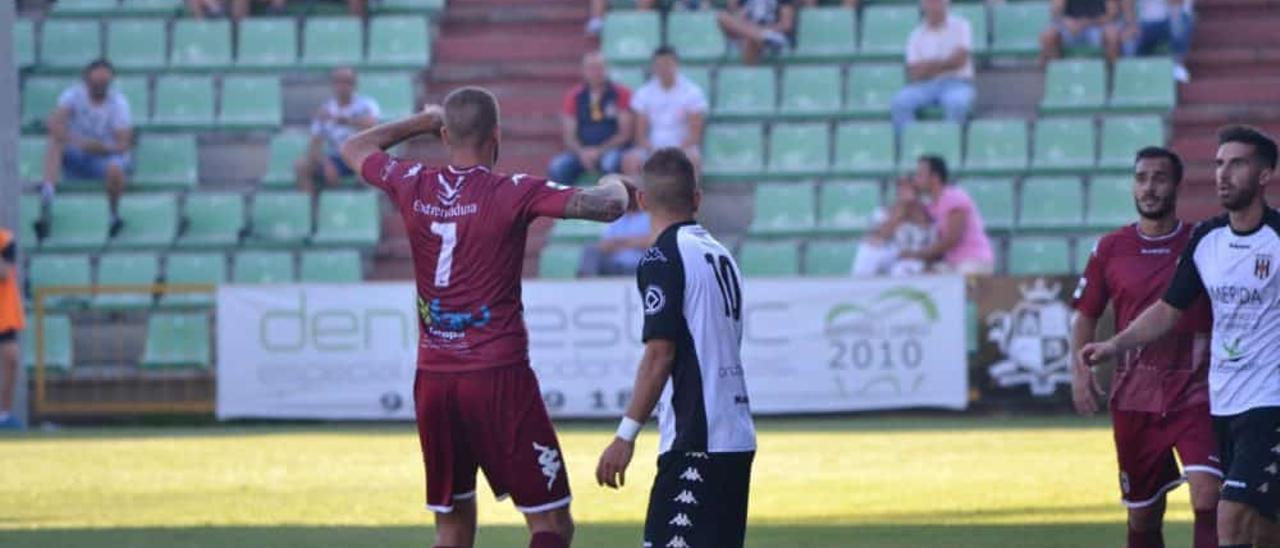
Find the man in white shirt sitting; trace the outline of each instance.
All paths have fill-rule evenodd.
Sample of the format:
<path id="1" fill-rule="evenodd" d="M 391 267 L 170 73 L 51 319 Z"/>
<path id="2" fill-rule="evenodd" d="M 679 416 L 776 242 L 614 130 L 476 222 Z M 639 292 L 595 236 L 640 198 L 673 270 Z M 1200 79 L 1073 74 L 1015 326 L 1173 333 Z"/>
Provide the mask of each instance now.
<path id="1" fill-rule="evenodd" d="M 356 93 L 357 75 L 353 68 L 335 68 L 331 74 L 331 84 L 334 95 L 321 106 L 312 121 L 310 146 L 304 156 L 295 162 L 295 173 L 299 189 L 311 193 L 315 191 L 313 179 L 318 172 L 327 187 L 337 186 L 343 177 L 351 177 L 356 174 L 352 166 L 347 166 L 339 155 L 340 146 L 351 135 L 374 126 L 379 122 L 380 108 L 375 99 Z"/>
<path id="2" fill-rule="evenodd" d="M 975 97 L 971 25 L 964 17 L 949 13 L 949 0 L 920 0 L 924 20 L 910 35 L 906 52 L 907 76 L 910 83 L 897 93 L 891 105 L 892 120 L 897 131 L 914 121 L 918 110 L 925 107 L 937 105 L 941 106 L 948 120 L 963 123 L 970 113 Z"/>
<path id="3" fill-rule="evenodd" d="M 681 148 L 699 171 L 701 163 L 700 146 L 708 105 L 705 93 L 700 87 L 679 74 L 678 57 L 674 49 L 664 46 L 656 50 L 652 59 L 652 78 L 639 89 L 632 98 L 631 107 L 635 115 L 636 134 L 633 147 L 623 159 L 623 173 L 638 177 L 645 161 L 654 150 L 670 147 Z"/>

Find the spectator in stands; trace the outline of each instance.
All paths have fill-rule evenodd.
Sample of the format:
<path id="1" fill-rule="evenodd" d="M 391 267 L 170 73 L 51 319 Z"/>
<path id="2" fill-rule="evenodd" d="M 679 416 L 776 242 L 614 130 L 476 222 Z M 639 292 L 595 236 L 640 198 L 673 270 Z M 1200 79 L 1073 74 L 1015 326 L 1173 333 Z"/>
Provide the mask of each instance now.
<path id="1" fill-rule="evenodd" d="M 605 228 L 601 241 L 586 246 L 579 269 L 579 277 L 633 275 L 647 248 L 651 245 L 650 223 L 649 214 L 639 209 L 638 205 L 633 201 L 628 212 Z"/>
<path id="2" fill-rule="evenodd" d="M 622 156 L 634 133 L 633 115 L 631 111 L 631 90 L 609 80 L 604 59 L 600 52 L 594 51 L 583 55 L 582 66 L 584 82 L 571 89 L 565 96 L 561 116 L 562 139 L 567 150 L 553 158 L 548 169 L 551 179 L 572 186 L 584 170 L 596 170 L 606 173 L 617 173 L 621 168 Z"/>
<path id="3" fill-rule="evenodd" d="M 906 67 L 909 83 L 894 97 L 891 107 L 892 120 L 897 131 L 914 121 L 918 110 L 927 106 L 941 105 L 947 119 L 962 124 L 970 113 L 975 97 L 971 25 L 962 16 L 949 14 L 949 0 L 920 0 L 924 19 L 910 34 L 906 49 Z"/>
<path id="4" fill-rule="evenodd" d="M 635 0 L 635 10 L 645 10 L 660 9 L 666 11 L 674 9 L 697 10 L 709 6 L 708 0 Z M 590 0 L 590 16 L 585 29 L 587 36 L 598 36 L 603 28 L 605 14 L 608 7 L 608 0 Z"/>
<path id="5" fill-rule="evenodd" d="M 925 270 L 925 263 L 918 258 L 901 258 L 902 253 L 923 251 L 933 244 L 935 239 L 932 220 L 928 212 L 919 199 L 919 194 L 910 175 L 898 178 L 894 203 L 887 208 L 878 208 L 872 215 L 876 228 L 860 245 L 851 270 L 854 276 L 870 276 L 887 275 L 896 276 L 920 274 Z"/>
<path id="6" fill-rule="evenodd" d="M 115 69 L 106 59 L 98 59 L 88 64 L 82 71 L 80 81 L 62 92 L 47 122 L 49 130 L 41 191 L 45 210 L 53 200 L 56 183 L 61 180 L 63 172 L 76 179 L 104 181 L 110 204 L 111 220 L 110 233 L 114 236 L 124 226 L 117 213 L 118 201 L 124 190 L 132 165 L 133 130 L 129 103 L 119 91 L 111 89 Z M 49 229 L 48 216 L 44 215 L 36 228 L 42 237 Z"/>
<path id="7" fill-rule="evenodd" d="M 766 51 L 776 55 L 792 45 L 796 20 L 795 7 L 792 0 L 728 0 L 726 9 L 720 12 L 717 17 L 720 27 L 729 39 L 737 42 L 744 64 L 755 64 Z"/>
<path id="8" fill-rule="evenodd" d="M 1126 0 L 1123 7 L 1125 25 L 1122 35 L 1126 55 L 1151 55 L 1161 45 L 1166 44 L 1175 61 L 1173 76 L 1178 82 L 1188 83 L 1191 77 L 1185 66 L 1185 58 L 1189 50 L 1190 42 L 1194 27 L 1194 17 L 1191 0 Z"/>
<path id="9" fill-rule="evenodd" d="M 931 271 L 957 273 L 968 275 L 989 274 L 994 273 L 994 256 L 980 213 L 966 191 L 948 183 L 948 166 L 942 157 L 926 155 L 919 158 L 914 178 L 916 188 L 924 198 L 925 206 L 935 226 L 936 241 L 923 250 L 902 252 L 899 259 L 918 259 L 924 261 Z"/>
<path id="10" fill-rule="evenodd" d="M 14 392 L 19 357 L 18 334 L 24 327 L 24 318 L 21 298 L 19 291 L 19 278 L 17 270 L 17 244 L 12 232 L 0 227 L 0 429 L 15 428 L 19 426 L 16 418 L 12 416 Z"/>
<path id="11" fill-rule="evenodd" d="M 633 148 L 624 156 L 623 171 L 628 175 L 639 176 L 643 164 L 653 150 L 668 147 L 680 147 L 699 170 L 701 162 L 700 147 L 708 104 L 704 91 L 696 84 L 679 74 L 678 57 L 676 51 L 664 45 L 656 50 L 652 59 L 652 78 L 637 91 L 632 100 L 632 109 L 635 114 L 635 138 Z"/>
<path id="12" fill-rule="evenodd" d="M 381 113 L 378 103 L 372 98 L 356 93 L 357 75 L 353 69 L 345 67 L 334 69 L 331 74 L 331 84 L 334 96 L 320 107 L 312 120 L 310 145 L 305 156 L 294 163 L 298 188 L 308 192 L 315 192 L 314 177 L 319 172 L 326 186 L 335 186 L 340 183 L 341 178 L 353 176 L 355 172 L 346 165 L 339 154 L 340 145 L 351 135 L 378 124 Z"/>
<path id="13" fill-rule="evenodd" d="M 1119 56 L 1121 49 L 1120 11 L 1118 0 L 1053 0 L 1051 5 L 1052 21 L 1051 26 L 1041 33 L 1041 48 L 1040 63 L 1043 67 L 1051 60 L 1061 57 L 1062 49 L 1087 47 L 1103 50 L 1108 62 L 1113 62 Z"/>

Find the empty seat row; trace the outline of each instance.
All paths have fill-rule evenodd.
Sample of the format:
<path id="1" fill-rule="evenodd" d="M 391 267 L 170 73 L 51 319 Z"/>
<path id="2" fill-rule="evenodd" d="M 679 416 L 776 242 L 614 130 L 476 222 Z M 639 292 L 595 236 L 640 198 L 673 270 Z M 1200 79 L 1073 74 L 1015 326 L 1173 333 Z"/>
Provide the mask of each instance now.
<path id="1" fill-rule="evenodd" d="M 1168 58 L 1127 58 L 1115 63 L 1112 86 L 1107 87 L 1107 68 L 1104 61 L 1093 59 L 1079 59 L 1057 60 L 1050 63 L 1046 71 L 1044 95 L 1040 104 L 1040 112 L 1051 114 L 1108 111 L 1136 112 L 1141 111 L 1162 113 L 1170 111 L 1176 103 L 1176 85 L 1172 77 L 1174 63 Z"/>
<path id="2" fill-rule="evenodd" d="M 92 16 L 115 17 L 156 16 L 174 16 L 180 14 L 184 8 L 182 0 L 58 0 L 54 2 L 48 14 L 52 17 L 88 17 Z M 382 0 L 372 3 L 371 9 L 378 13 L 439 13 L 445 7 L 445 0 Z"/>
<path id="3" fill-rule="evenodd" d="M 197 181 L 197 144 L 194 135 L 170 134 L 150 134 L 140 136 L 132 153 L 134 170 L 129 178 L 130 190 L 169 190 L 193 188 Z M 42 180 L 43 160 L 47 143 L 45 138 L 40 136 L 25 136 L 19 139 L 18 159 L 19 178 L 25 182 Z M 71 181 L 69 186 L 75 186 L 75 182 Z M 96 187 L 102 187 L 99 182 Z"/>
<path id="4" fill-rule="evenodd" d="M 147 320 L 146 337 L 139 366 L 150 369 L 189 368 L 210 368 L 212 364 L 210 318 L 206 312 L 165 312 L 150 314 Z M 44 352 L 42 358 L 45 373 L 55 375 L 72 373 L 75 363 L 73 322 L 69 316 L 61 314 L 47 314 L 41 323 Z M 36 343 L 23 345 L 22 364 L 29 370 L 35 369 L 37 362 Z"/>

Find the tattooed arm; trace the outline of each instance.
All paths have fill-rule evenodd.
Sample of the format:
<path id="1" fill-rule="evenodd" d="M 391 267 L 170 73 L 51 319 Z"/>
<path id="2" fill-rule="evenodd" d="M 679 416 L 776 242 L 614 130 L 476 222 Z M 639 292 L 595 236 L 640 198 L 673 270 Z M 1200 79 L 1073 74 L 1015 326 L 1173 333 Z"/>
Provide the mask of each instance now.
<path id="1" fill-rule="evenodd" d="M 623 177 L 616 175 L 607 175 L 602 177 L 596 186 L 575 192 L 566 205 L 563 218 L 584 219 L 605 222 L 611 222 L 621 217 L 626 211 L 631 201 L 632 190 L 630 185 Z"/>

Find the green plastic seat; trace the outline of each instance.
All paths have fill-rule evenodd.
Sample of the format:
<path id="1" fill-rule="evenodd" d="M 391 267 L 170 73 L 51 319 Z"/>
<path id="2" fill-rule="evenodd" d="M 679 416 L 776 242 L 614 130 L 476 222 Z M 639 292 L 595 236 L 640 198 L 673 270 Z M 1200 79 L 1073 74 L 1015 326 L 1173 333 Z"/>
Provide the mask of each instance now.
<path id="1" fill-rule="evenodd" d="M 1080 180 L 1074 177 L 1029 177 L 1023 181 L 1020 205 L 1020 217 L 1019 226 L 1023 228 L 1072 230 L 1082 226 L 1084 206 L 1082 186 Z"/>
<path id="2" fill-rule="evenodd" d="M 197 144 L 194 136 L 177 134 L 171 135 L 147 134 L 138 139 L 138 144 L 134 152 L 135 171 L 130 180 L 131 185 L 138 188 L 152 190 L 170 189 L 175 190 L 187 189 L 195 186 L 197 179 Z"/>
<path id="3" fill-rule="evenodd" d="M 984 3 L 969 3 L 965 4 L 955 3 L 950 6 L 951 13 L 962 17 L 970 23 L 971 30 L 972 48 L 971 53 L 978 55 L 984 55 L 990 51 L 990 43 L 987 11 Z"/>
<path id="4" fill-rule="evenodd" d="M 174 287 L 175 291 L 165 293 L 161 295 L 160 306 L 169 308 L 176 307 L 212 307 L 214 303 L 214 287 L 207 292 L 176 291 L 177 286 L 216 286 L 226 281 L 226 260 L 222 253 L 175 253 L 166 256 L 165 285 Z"/>
<path id="5" fill-rule="evenodd" d="M 40 254 L 31 258 L 27 277 L 34 305 L 41 289 L 55 287 L 78 288 L 75 293 L 50 294 L 43 300 L 47 307 L 58 309 L 74 308 L 87 304 L 91 295 L 91 276 L 90 261 L 88 255 L 52 255 Z M 82 293 L 77 291 L 79 287 L 85 289 Z"/>
<path id="6" fill-rule="evenodd" d="M 274 135 L 271 139 L 269 147 L 268 168 L 262 179 L 262 186 L 270 188 L 292 188 L 296 186 L 296 179 L 294 169 L 294 164 L 307 150 L 311 138 L 309 134 L 299 131 L 285 131 Z"/>
<path id="7" fill-rule="evenodd" d="M 1068 256 L 1068 249 L 1067 240 L 1060 238 L 1036 237 L 1016 237 L 1010 242 L 1008 270 L 1010 275 L 1037 275 L 1066 274 L 1071 271 L 1071 266 Z"/>
<path id="8" fill-rule="evenodd" d="M 33 20 L 25 19 L 19 19 L 14 21 L 12 38 L 16 65 L 20 69 L 34 65 L 36 61 L 36 44 Z"/>
<path id="9" fill-rule="evenodd" d="M 242 251 L 235 254 L 232 275 L 232 282 L 238 284 L 283 284 L 295 282 L 296 277 L 292 253 L 280 251 Z"/>
<path id="10" fill-rule="evenodd" d="M 430 39 L 428 31 L 428 22 L 425 17 L 408 15 L 374 17 L 369 24 L 369 53 L 365 63 L 366 67 L 385 69 L 424 69 L 430 64 Z"/>
<path id="11" fill-rule="evenodd" d="M 571 279 L 576 277 L 581 256 L 582 249 L 580 245 L 574 244 L 552 243 L 544 247 L 540 253 L 538 271 L 538 277 L 545 279 Z"/>
<path id="12" fill-rule="evenodd" d="M 111 15 L 119 9 L 119 0 L 59 0 L 52 3 L 49 15 L 55 17 L 88 17 L 107 16 Z"/>
<path id="13" fill-rule="evenodd" d="M 986 228 L 990 230 L 1008 230 L 1013 228 L 1015 224 L 1014 193 L 1014 184 L 1012 180 L 1004 179 L 965 179 L 961 184 L 961 188 L 968 193 L 981 215 Z"/>
<path id="14" fill-rule="evenodd" d="M 60 94 L 75 82 L 71 79 L 63 77 L 50 77 L 32 76 L 24 79 L 22 84 L 21 101 L 21 122 L 24 129 L 30 131 L 35 130 L 42 131 L 46 129 L 46 121 L 56 107 Z"/>
<path id="15" fill-rule="evenodd" d="M 1092 118 L 1040 118 L 1035 127 L 1035 149 L 1032 167 L 1032 172 L 1037 174 L 1058 173 L 1076 173 L 1093 169 L 1095 163 L 1096 133 Z"/>
<path id="16" fill-rule="evenodd" d="M 666 43 L 677 51 L 682 61 L 692 63 L 715 62 L 725 56 L 726 49 L 726 41 L 719 27 L 715 12 L 710 10 L 698 11 L 673 11 L 667 16 Z"/>
<path id="17" fill-rule="evenodd" d="M 41 28 L 39 65 L 57 71 L 80 71 L 87 63 L 101 56 L 101 29 L 97 19 L 73 20 L 54 19 L 46 21 Z"/>
<path id="18" fill-rule="evenodd" d="M 548 237 L 554 242 L 569 242 L 586 243 L 600 240 L 607 225 L 594 221 L 574 219 L 556 220 Z"/>
<path id="19" fill-rule="evenodd" d="M 793 52 L 794 57 L 801 60 L 851 60 L 857 55 L 856 24 L 856 14 L 853 9 L 838 7 L 816 7 L 800 9 L 796 39 L 796 47 Z"/>
<path id="20" fill-rule="evenodd" d="M 305 251 L 301 255 L 300 281 L 304 283 L 360 283 L 363 279 L 363 269 L 359 252 L 352 250 L 338 250 L 319 250 Z"/>
<path id="21" fill-rule="evenodd" d="M 847 93 L 844 111 L 854 117 L 888 119 L 890 111 L 890 107 L 894 97 L 905 84 L 905 68 L 900 64 L 872 64 L 868 65 L 854 65 L 849 69 L 847 77 Z"/>
<path id="22" fill-rule="evenodd" d="M 760 66 L 751 67 L 745 66 L 727 66 L 717 72 L 714 102 L 712 113 L 715 117 L 758 118 L 771 116 L 775 112 L 777 100 L 775 74 L 772 67 Z"/>
<path id="23" fill-rule="evenodd" d="M 793 241 L 768 241 L 749 239 L 741 245 L 737 260 L 743 276 L 749 279 L 753 277 L 793 277 L 800 275 L 800 260 L 799 245 Z"/>
<path id="24" fill-rule="evenodd" d="M 280 79 L 275 76 L 227 76 L 222 81 L 222 99 L 219 126 L 228 129 L 272 129 L 280 127 L 283 119 L 282 106 L 283 101 Z"/>
<path id="25" fill-rule="evenodd" d="M 380 237 L 381 220 L 376 194 L 371 192 L 341 192 L 331 191 L 320 194 L 317 215 L 317 229 L 311 240 L 312 244 L 330 246 L 352 246 L 371 247 L 377 244 Z"/>
<path id="26" fill-rule="evenodd" d="M 695 85 L 707 95 L 709 91 L 713 89 L 711 71 L 709 66 L 682 66 L 679 71 L 680 75 Z"/>
<path id="27" fill-rule="evenodd" d="M 412 79 L 412 75 L 408 73 L 389 73 L 385 74 L 371 74 L 362 76 L 359 81 L 359 93 L 369 96 L 377 102 L 384 120 L 391 120 L 403 118 L 413 113 L 414 107 L 414 91 Z"/>
<path id="28" fill-rule="evenodd" d="M 109 19 L 106 51 L 114 66 L 121 70 L 161 70 L 167 65 L 166 52 L 166 28 L 164 19 Z"/>
<path id="29" fill-rule="evenodd" d="M 782 176 L 815 177 L 823 175 L 829 172 L 830 127 L 824 122 L 775 124 L 771 131 L 768 171 L 771 175 Z"/>
<path id="30" fill-rule="evenodd" d="M 260 247 L 293 247 L 304 243 L 310 234 L 312 224 L 311 197 L 301 192 L 260 192 L 255 195 L 251 212 L 251 230 L 245 244 Z"/>
<path id="31" fill-rule="evenodd" d="M 214 90 L 212 77 L 203 76 L 166 75 L 157 78 L 155 92 L 155 107 L 149 126 L 158 129 L 172 129 L 188 131 L 207 129 L 215 126 L 214 109 Z"/>
<path id="32" fill-rule="evenodd" d="M 187 196 L 184 211 L 185 229 L 175 243 L 176 247 L 183 249 L 223 249 L 236 246 L 245 225 L 245 207 L 242 195 L 231 193 L 194 193 Z"/>
<path id="33" fill-rule="evenodd" d="M 840 67 L 833 65 L 820 65 L 818 66 L 789 66 L 784 69 L 782 83 L 782 92 L 780 113 L 787 117 L 818 118 L 828 118 L 838 115 L 842 107 Z"/>
<path id="34" fill-rule="evenodd" d="M 839 277 L 847 277 L 851 273 L 853 261 L 856 255 L 858 242 L 850 240 L 813 240 L 806 243 L 803 264 L 803 271 L 805 276 Z"/>
<path id="35" fill-rule="evenodd" d="M 1150 146 L 1161 146 L 1165 144 L 1164 124 L 1160 117 L 1151 115 L 1149 116 L 1132 116 L 1108 117 L 1103 120 L 1101 136 L 1101 149 L 1098 167 L 1103 170 L 1129 173 L 1133 168 L 1135 155 L 1138 150 Z"/>
<path id="36" fill-rule="evenodd" d="M 738 178 L 755 176 L 764 170 L 764 141 L 763 128 L 760 124 L 744 123 L 717 123 L 709 126 L 704 136 L 704 160 L 703 171 L 706 176 L 714 178 Z"/>
<path id="37" fill-rule="evenodd" d="M 818 192 L 818 229 L 823 232 L 844 234 L 863 231 L 869 228 L 872 223 L 872 214 L 881 204 L 881 191 L 879 183 L 875 181 L 827 181 L 820 186 Z"/>
<path id="38" fill-rule="evenodd" d="M 1173 61 L 1168 58 L 1125 58 L 1116 62 L 1114 73 L 1114 86 L 1107 108 L 1114 111 L 1163 113 L 1172 110 L 1176 102 L 1176 84 L 1172 77 Z"/>
<path id="39" fill-rule="evenodd" d="M 148 318 L 146 340 L 140 366 L 148 369 L 167 368 L 189 368 L 208 369 L 212 366 L 209 319 L 206 313 L 155 313 Z"/>
<path id="40" fill-rule="evenodd" d="M 844 176 L 886 176 L 896 172 L 896 157 L 894 132 L 890 123 L 842 123 L 836 127 L 835 157 L 833 163 L 833 171 Z"/>
<path id="41" fill-rule="evenodd" d="M 1040 112 L 1050 114 L 1095 112 L 1103 109 L 1106 102 L 1106 80 L 1105 63 L 1098 59 L 1066 59 L 1052 61 L 1046 70 L 1045 83 L 1045 93 L 1040 105 Z"/>
<path id="42" fill-rule="evenodd" d="M 434 16 L 444 11 L 446 4 L 446 0 L 383 0 L 371 7 L 376 13 L 412 13 L 416 14 L 425 13 Z"/>
<path id="43" fill-rule="evenodd" d="M 754 214 L 750 228 L 751 234 L 760 236 L 801 235 L 814 231 L 815 223 L 814 187 L 812 183 L 767 183 L 757 185 L 755 190 L 754 207 Z"/>
<path id="44" fill-rule="evenodd" d="M 880 5 L 872 4 L 863 9 L 860 55 L 863 58 L 890 59 L 899 59 L 903 58 L 909 36 L 916 26 L 920 19 L 918 6 L 912 5 L 908 6 L 894 5 Z"/>
<path id="45" fill-rule="evenodd" d="M 1039 34 L 1050 25 L 1050 9 L 1049 2 L 1034 1 L 1000 3 L 992 6 L 992 46 L 990 50 L 991 55 L 1027 57 L 1036 56 L 1040 52 Z"/>
<path id="46" fill-rule="evenodd" d="M 178 226 L 178 210 L 176 196 L 168 193 L 158 193 L 142 194 L 135 193 L 122 195 L 118 206 L 120 218 L 125 222 L 123 228 L 110 242 L 111 249 L 163 249 L 172 245 L 177 236 Z"/>
<path id="47" fill-rule="evenodd" d="M 303 47 L 301 65 L 308 68 L 328 68 L 359 65 L 364 60 L 361 21 L 354 17 L 311 17 L 306 20 L 303 38 Z"/>
<path id="48" fill-rule="evenodd" d="M 236 67 L 240 69 L 263 70 L 277 70 L 286 69 L 296 64 L 298 59 L 297 26 L 293 18 L 249 18 L 240 22 L 238 30 Z"/>
<path id="49" fill-rule="evenodd" d="M 606 59 L 612 63 L 627 63 L 636 64 L 648 61 L 657 47 L 661 44 L 660 16 L 657 11 L 612 11 L 606 14 L 601 35 L 601 49 Z"/>
<path id="50" fill-rule="evenodd" d="M 42 331 L 44 352 L 43 363 L 46 373 L 59 374 L 64 374 L 70 371 L 74 362 L 72 323 L 68 315 L 46 314 L 41 322 L 43 327 Z M 22 345 L 22 359 L 23 367 L 30 371 L 34 371 L 37 363 L 37 336 L 34 325 L 35 319 L 31 317 L 32 327 L 28 327 L 27 341 Z"/>
<path id="51" fill-rule="evenodd" d="M 1086 225 L 1092 228 L 1101 229 L 1107 229 L 1128 224 L 1134 220 L 1136 214 L 1133 199 L 1133 183 L 1131 177 L 1121 176 L 1108 176 L 1104 177 L 1094 177 L 1089 184 Z"/>
<path id="52" fill-rule="evenodd" d="M 150 115 L 151 92 L 148 77 L 143 75 L 116 76 L 112 86 L 124 97 L 129 106 L 131 117 L 135 126 L 145 126 L 149 123 Z"/>
<path id="53" fill-rule="evenodd" d="M 42 243 L 42 249 L 50 251 L 96 251 L 104 246 L 108 237 L 109 217 L 108 203 L 105 195 L 85 194 L 65 194 L 52 201 L 51 211 L 51 232 Z"/>
<path id="54" fill-rule="evenodd" d="M 123 0 L 120 9 L 120 13 L 132 16 L 176 16 L 183 8 L 183 4 L 181 0 Z"/>
<path id="55" fill-rule="evenodd" d="M 1026 121 L 1019 119 L 977 119 L 969 124 L 964 172 L 972 174 L 997 175 L 1017 174 L 1026 170 L 1029 160 L 1028 144 L 1029 136 Z"/>
<path id="56" fill-rule="evenodd" d="M 20 181 L 29 182 L 39 181 L 43 179 L 43 164 L 48 140 L 42 136 L 20 136 L 18 144 L 18 173 Z"/>
<path id="57" fill-rule="evenodd" d="M 150 286 L 156 284 L 159 277 L 159 257 L 152 253 L 118 253 L 101 256 L 99 260 L 96 287 L 123 286 Z M 123 293 L 99 291 L 94 297 L 91 303 L 91 308 L 103 310 L 131 310 L 149 307 L 154 299 L 152 293 L 131 291 Z"/>
<path id="58" fill-rule="evenodd" d="M 610 67 L 609 72 L 611 82 L 623 85 L 634 91 L 643 85 L 646 81 L 646 77 L 644 69 L 640 67 Z M 686 72 L 690 67 L 683 67 Z"/>
<path id="59" fill-rule="evenodd" d="M 914 122 L 905 127 L 902 134 L 901 151 L 899 170 L 906 171 L 914 168 L 919 157 L 926 154 L 940 156 L 946 161 L 948 166 L 961 166 L 961 127 L 958 123 L 941 121 Z"/>
<path id="60" fill-rule="evenodd" d="M 173 69 L 198 71 L 215 70 L 229 68 L 232 63 L 231 25 L 227 20 L 193 20 L 179 19 L 174 22 L 172 48 L 170 56 L 170 65 Z"/>
<path id="61" fill-rule="evenodd" d="M 40 197 L 32 195 L 21 195 L 19 199 L 19 241 L 23 250 L 30 251 L 38 247 L 39 242 L 34 225 L 41 215 Z"/>

